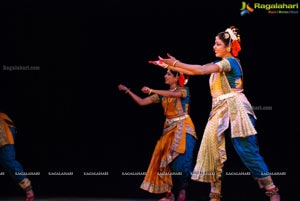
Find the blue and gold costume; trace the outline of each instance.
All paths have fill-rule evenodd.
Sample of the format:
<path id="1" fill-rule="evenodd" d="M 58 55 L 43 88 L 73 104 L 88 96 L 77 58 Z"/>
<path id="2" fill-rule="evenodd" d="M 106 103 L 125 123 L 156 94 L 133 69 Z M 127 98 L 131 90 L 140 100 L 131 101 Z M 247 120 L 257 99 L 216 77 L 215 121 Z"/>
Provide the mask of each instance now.
<path id="1" fill-rule="evenodd" d="M 260 155 L 256 137 L 257 132 L 256 131 L 254 125 L 256 117 L 250 103 L 247 99 L 243 92 L 243 73 L 238 59 L 233 57 L 230 57 L 214 63 L 219 66 L 219 72 L 211 74 L 210 80 L 209 80 L 212 99 L 212 107 L 207 125 L 206 126 L 198 154 L 196 165 L 193 172 L 192 179 L 197 181 L 206 182 L 220 182 L 222 175 L 222 170 L 224 163 L 227 159 L 225 147 L 225 133 L 231 135 L 233 146 L 241 159 L 245 165 L 249 170 L 254 178 L 258 180 L 260 184 L 264 184 L 260 187 L 265 187 L 272 182 L 268 168 L 262 156 Z"/>

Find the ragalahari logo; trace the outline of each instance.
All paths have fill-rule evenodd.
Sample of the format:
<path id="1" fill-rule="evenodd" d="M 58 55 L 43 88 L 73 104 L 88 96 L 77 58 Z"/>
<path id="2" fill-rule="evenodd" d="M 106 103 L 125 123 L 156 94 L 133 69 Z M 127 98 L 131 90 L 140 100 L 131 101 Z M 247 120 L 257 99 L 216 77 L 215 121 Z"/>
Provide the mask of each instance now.
<path id="1" fill-rule="evenodd" d="M 255 10 L 251 7 L 250 7 L 249 3 L 247 3 L 243 1 L 242 4 L 242 6 L 240 10 L 241 10 L 240 14 L 242 15 L 240 16 L 243 16 L 247 14 L 251 14 L 249 13 L 254 11 Z"/>

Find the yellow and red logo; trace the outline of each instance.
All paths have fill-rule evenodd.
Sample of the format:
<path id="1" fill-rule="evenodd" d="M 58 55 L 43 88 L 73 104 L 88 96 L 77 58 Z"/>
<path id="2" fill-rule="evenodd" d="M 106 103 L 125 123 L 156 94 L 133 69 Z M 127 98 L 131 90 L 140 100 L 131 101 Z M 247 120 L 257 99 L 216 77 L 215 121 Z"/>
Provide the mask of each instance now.
<path id="1" fill-rule="evenodd" d="M 241 10 L 240 14 L 242 15 L 240 16 L 243 16 L 247 14 L 249 14 L 255 10 L 251 7 L 250 7 L 249 3 L 247 3 L 243 1 L 242 4 L 242 6 L 240 10 Z"/>

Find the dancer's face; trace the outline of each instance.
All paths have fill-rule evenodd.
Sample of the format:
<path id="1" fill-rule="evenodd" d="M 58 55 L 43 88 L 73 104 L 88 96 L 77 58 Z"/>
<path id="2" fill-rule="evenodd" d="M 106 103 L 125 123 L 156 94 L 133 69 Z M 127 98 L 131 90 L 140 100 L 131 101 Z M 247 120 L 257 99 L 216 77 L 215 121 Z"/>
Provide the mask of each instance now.
<path id="1" fill-rule="evenodd" d="M 168 70 L 164 77 L 165 77 L 165 83 L 169 85 L 172 85 L 177 83 L 177 77 L 169 70 Z"/>
<path id="2" fill-rule="evenodd" d="M 220 58 L 224 58 L 229 54 L 227 53 L 231 54 L 226 50 L 226 46 L 224 42 L 218 37 L 215 38 L 215 43 L 213 47 L 214 53 L 215 51 L 215 56 Z"/>

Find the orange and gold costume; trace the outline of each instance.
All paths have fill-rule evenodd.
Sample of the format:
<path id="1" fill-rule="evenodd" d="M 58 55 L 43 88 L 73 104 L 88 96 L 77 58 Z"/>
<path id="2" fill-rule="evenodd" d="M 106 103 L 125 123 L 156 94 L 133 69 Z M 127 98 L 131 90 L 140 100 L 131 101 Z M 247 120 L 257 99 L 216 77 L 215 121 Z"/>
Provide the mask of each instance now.
<path id="1" fill-rule="evenodd" d="M 164 125 L 163 133 L 159 140 L 158 140 L 153 153 L 152 158 L 143 182 L 140 187 L 145 190 L 151 193 L 161 193 L 170 192 L 173 186 L 172 178 L 172 174 L 181 174 L 178 172 L 172 172 L 170 165 L 178 156 L 185 153 L 187 149 L 191 148 L 193 147 L 187 147 L 187 135 L 191 135 L 193 140 L 196 140 L 197 138 L 194 125 L 188 113 L 189 109 L 189 91 L 187 87 L 182 87 L 177 89 L 177 91 L 181 91 L 183 95 L 182 98 L 178 98 L 160 97 L 154 93 L 151 97 L 155 103 L 161 101 L 164 112 L 166 119 Z M 186 171 L 192 171 L 189 166 Z M 191 172 L 188 172 L 189 178 Z M 191 158 L 193 156 L 188 156 Z"/>

